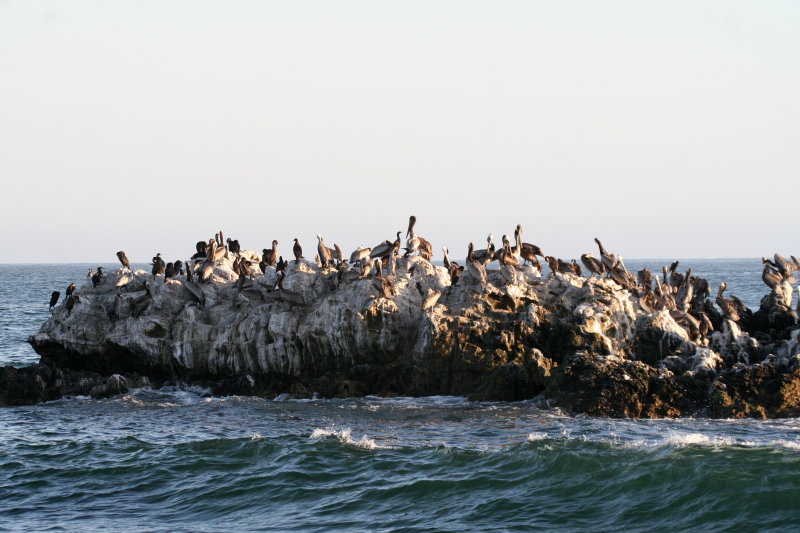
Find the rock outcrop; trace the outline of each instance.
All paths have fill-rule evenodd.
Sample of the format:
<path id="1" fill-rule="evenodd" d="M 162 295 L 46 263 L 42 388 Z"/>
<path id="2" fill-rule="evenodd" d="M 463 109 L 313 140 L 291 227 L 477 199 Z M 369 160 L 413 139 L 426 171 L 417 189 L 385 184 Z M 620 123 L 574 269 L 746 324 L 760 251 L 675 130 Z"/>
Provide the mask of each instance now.
<path id="1" fill-rule="evenodd" d="M 29 342 L 41 356 L 41 365 L 27 369 L 4 369 L 0 375 L 0 404 L 29 403 L 68 394 L 106 395 L 144 384 L 156 386 L 167 381 L 206 384 L 216 393 L 309 396 L 461 394 L 477 400 L 521 400 L 540 396 L 571 412 L 614 417 L 651 417 L 701 415 L 721 417 L 776 417 L 800 415 L 800 333 L 791 310 L 792 286 L 776 288 L 750 322 L 764 326 L 749 333 L 726 317 L 708 338 L 695 335 L 666 310 L 648 312 L 634 290 L 624 289 L 614 281 L 559 273 L 544 279 L 532 267 L 520 267 L 513 285 L 499 271 L 489 270 L 485 287 L 466 272 L 454 286 L 446 269 L 414 256 L 397 259 L 392 279 L 394 297 L 380 297 L 372 276 L 362 278 L 304 261 L 289 263 L 282 288 L 276 288 L 278 275 L 272 266 L 239 284 L 230 259 L 219 260 L 209 281 L 193 283 L 181 275 L 165 281 L 146 272 L 122 270 L 107 273 L 104 283 L 81 287 L 71 311 L 59 305 Z M 435 291 L 441 294 L 435 306 L 423 311 L 424 299 Z M 116 282 L 125 273 L 131 279 L 121 288 Z"/>

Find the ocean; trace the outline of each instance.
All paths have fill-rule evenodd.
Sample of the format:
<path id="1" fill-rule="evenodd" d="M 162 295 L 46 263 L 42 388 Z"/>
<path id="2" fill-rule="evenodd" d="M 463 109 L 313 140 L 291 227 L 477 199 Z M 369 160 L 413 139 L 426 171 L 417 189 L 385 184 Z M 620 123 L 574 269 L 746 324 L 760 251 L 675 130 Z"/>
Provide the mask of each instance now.
<path id="1" fill-rule="evenodd" d="M 214 397 L 206 389 L 140 389 L 110 399 L 69 398 L 33 406 L 0 408 L 0 531 L 391 531 L 676 531 L 788 531 L 800 524 L 800 422 L 796 420 L 620 420 L 570 416 L 538 399 L 518 403 L 472 402 L 460 397 L 317 399 Z M 63 292 L 71 280 L 82 284 L 91 265 L 0 265 L 0 364 L 21 366 L 39 360 L 25 341 L 48 316 L 47 303 L 53 289 Z M 726 279 L 730 291 L 755 308 L 767 289 L 760 280 L 760 260 L 686 260 L 680 262 L 715 285 Z M 646 266 L 657 273 L 668 260 L 627 260 L 629 271 Z"/>

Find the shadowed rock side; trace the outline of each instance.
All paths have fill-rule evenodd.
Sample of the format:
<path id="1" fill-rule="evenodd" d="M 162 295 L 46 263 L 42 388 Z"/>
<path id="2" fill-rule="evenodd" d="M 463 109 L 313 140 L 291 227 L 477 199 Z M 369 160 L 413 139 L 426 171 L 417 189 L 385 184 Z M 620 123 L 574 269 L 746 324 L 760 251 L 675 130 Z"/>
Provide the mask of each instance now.
<path id="1" fill-rule="evenodd" d="M 800 415 L 800 333 L 791 310 L 792 287 L 788 280 L 776 286 L 750 321 L 750 333 L 726 317 L 708 337 L 693 335 L 666 310 L 644 310 L 636 291 L 624 288 L 611 278 L 587 278 L 559 272 L 544 280 L 536 267 L 520 265 L 511 279 L 500 270 L 488 270 L 486 286 L 466 271 L 454 286 L 450 272 L 418 256 L 396 257 L 389 290 L 375 275 L 342 275 L 330 261 L 327 269 L 303 259 L 289 262 L 280 286 L 274 265 L 238 279 L 232 259 L 219 259 L 208 282 L 190 281 L 182 274 L 165 280 L 140 270 L 106 272 L 104 282 L 79 287 L 71 311 L 61 304 L 29 341 L 42 358 L 40 365 L 21 369 L 5 368 L 0 375 L 0 404 L 32 403 L 68 394 L 108 395 L 136 386 L 177 382 L 208 385 L 215 394 L 291 394 L 297 397 L 379 395 L 464 395 L 477 400 L 522 400 L 542 395 L 552 404 L 574 413 L 618 417 L 652 417 L 702 415 L 717 417 L 779 417 Z M 433 306 L 423 311 L 427 296 L 441 293 Z M 122 275 L 131 278 L 120 288 L 116 282 Z"/>

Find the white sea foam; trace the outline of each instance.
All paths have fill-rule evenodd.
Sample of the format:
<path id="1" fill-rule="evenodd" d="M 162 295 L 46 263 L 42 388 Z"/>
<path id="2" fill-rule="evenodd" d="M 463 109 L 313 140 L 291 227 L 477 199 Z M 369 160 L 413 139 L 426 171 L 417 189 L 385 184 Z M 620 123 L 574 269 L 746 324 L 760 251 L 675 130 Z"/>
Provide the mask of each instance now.
<path id="1" fill-rule="evenodd" d="M 527 441 L 531 442 L 544 440 L 548 438 L 548 436 L 546 433 L 538 432 L 530 432 L 527 437 Z"/>
<path id="2" fill-rule="evenodd" d="M 251 441 L 255 441 L 263 439 L 263 437 L 260 433 L 256 432 L 250 436 L 250 439 Z"/>
<path id="3" fill-rule="evenodd" d="M 723 446 L 731 446 L 735 444 L 735 440 L 727 437 L 711 437 L 698 433 L 672 433 L 667 436 L 665 440 L 666 444 L 675 446 L 698 445 Z"/>
<path id="4" fill-rule="evenodd" d="M 331 428 L 322 429 L 317 427 L 308 438 L 314 440 L 332 436 L 336 437 L 341 443 L 362 448 L 371 450 L 378 449 L 382 449 L 387 447 L 378 445 L 374 440 L 363 434 L 360 439 L 356 440 L 351 437 L 351 428 L 345 428 L 338 430 Z"/>

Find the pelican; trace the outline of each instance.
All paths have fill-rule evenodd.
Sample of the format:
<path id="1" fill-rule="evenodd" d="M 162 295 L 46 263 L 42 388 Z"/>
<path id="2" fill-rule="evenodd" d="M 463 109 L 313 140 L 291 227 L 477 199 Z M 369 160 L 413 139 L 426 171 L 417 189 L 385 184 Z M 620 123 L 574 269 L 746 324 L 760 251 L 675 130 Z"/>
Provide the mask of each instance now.
<path id="1" fill-rule="evenodd" d="M 414 231 L 414 226 L 416 222 L 416 217 L 412 215 L 409 220 L 409 224 L 406 236 L 407 240 L 405 257 L 409 256 L 413 251 L 417 251 L 421 257 L 427 260 L 431 260 L 433 251 L 431 243 L 425 239 L 416 235 Z"/>
<path id="2" fill-rule="evenodd" d="M 370 251 L 368 255 L 370 259 L 380 258 L 388 256 L 394 244 L 388 240 L 385 240 L 384 242 L 372 248 L 368 249 Z"/>
<path id="3" fill-rule="evenodd" d="M 637 272 L 637 278 L 639 286 L 647 292 L 652 291 L 652 283 L 653 277 L 652 272 L 645 268 Z"/>
<path id="4" fill-rule="evenodd" d="M 374 287 L 378 292 L 380 296 L 387 299 L 391 299 L 395 294 L 393 286 L 389 278 L 382 275 L 382 268 L 380 259 L 375 259 L 374 264 L 375 264 L 376 272 L 373 276 L 372 281 Z"/>
<path id="5" fill-rule="evenodd" d="M 517 275 L 516 270 L 519 266 L 519 262 L 512 252 L 509 244 L 507 242 L 503 249 L 498 252 L 499 254 L 500 272 L 503 278 L 507 283 L 512 285 L 517 283 Z"/>
<path id="6" fill-rule="evenodd" d="M 441 296 L 441 291 L 436 290 L 429 288 L 427 295 L 423 301 L 422 306 L 422 310 L 426 311 L 435 307 L 439 300 Z"/>
<path id="7" fill-rule="evenodd" d="M 121 275 L 120 275 L 115 284 L 115 287 L 120 288 L 125 286 L 131 281 L 132 277 L 129 273 L 125 273 Z"/>
<path id="8" fill-rule="evenodd" d="M 474 250 L 473 255 L 474 260 L 484 266 L 494 260 L 495 250 L 496 250 L 495 246 L 493 242 L 493 235 L 490 233 L 487 238 L 487 248 L 485 249 Z"/>
<path id="9" fill-rule="evenodd" d="M 762 274 L 762 279 L 767 286 L 771 289 L 774 289 L 784 281 L 784 275 L 780 272 L 771 263 L 767 258 L 762 258 L 762 260 L 764 267 Z"/>
<path id="10" fill-rule="evenodd" d="M 351 253 L 350 258 L 350 264 L 352 264 L 364 262 L 365 259 L 369 258 L 372 248 L 366 248 L 360 245 L 357 249 Z"/>
<path id="11" fill-rule="evenodd" d="M 674 289 L 674 291 L 683 285 L 684 281 L 684 276 L 678 272 L 677 273 L 677 268 L 680 262 L 676 260 L 670 265 L 669 272 L 670 272 L 669 283 Z"/>
<path id="12" fill-rule="evenodd" d="M 318 251 L 320 263 L 323 269 L 328 267 L 331 262 L 331 256 L 330 249 L 324 244 L 323 239 L 320 234 L 317 234 L 318 242 Z"/>
<path id="13" fill-rule="evenodd" d="M 201 272 L 200 281 L 205 282 L 210 281 L 212 277 L 214 269 L 214 265 L 212 261 L 207 261 L 202 264 Z"/>
<path id="14" fill-rule="evenodd" d="M 724 316 L 728 318 L 734 322 L 738 322 L 741 318 L 733 302 L 724 298 L 723 294 L 727 287 L 727 283 L 723 282 L 719 285 L 718 292 L 716 298 L 716 302 Z"/>
<path id="15" fill-rule="evenodd" d="M 602 263 L 598 260 L 590 253 L 586 253 L 581 255 L 581 260 L 584 265 L 588 271 L 592 274 L 597 274 L 600 278 L 604 272 L 604 268 Z"/>
<path id="16" fill-rule="evenodd" d="M 691 276 L 692 270 L 690 267 L 685 275 L 683 284 L 679 288 L 676 298 L 676 303 L 680 311 L 688 312 L 694 293 L 694 288 L 691 282 Z"/>
<path id="17" fill-rule="evenodd" d="M 335 242 L 332 251 L 330 248 L 329 250 L 332 259 L 336 261 L 338 266 L 345 262 L 343 249 L 337 244 Z"/>
<path id="18" fill-rule="evenodd" d="M 614 255 L 607 252 L 598 238 L 594 238 L 595 241 L 599 248 L 599 251 L 601 256 L 601 260 L 606 272 L 612 272 L 617 265 L 617 259 Z"/>
<path id="19" fill-rule="evenodd" d="M 296 263 L 298 263 L 303 257 L 302 252 L 302 248 L 297 238 L 294 238 L 293 253 L 294 254 Z"/>
<path id="20" fill-rule="evenodd" d="M 524 260 L 529 262 L 541 270 L 541 266 L 536 256 L 544 258 L 545 257 L 540 247 L 534 244 L 522 242 L 521 231 L 522 233 L 522 227 L 520 223 L 516 227 L 515 232 L 516 250 L 514 250 L 515 255 Z"/>
<path id="21" fill-rule="evenodd" d="M 194 269 L 190 262 L 191 261 L 187 261 L 186 268 L 186 272 L 187 282 L 192 284 L 193 280 Z"/>
<path id="22" fill-rule="evenodd" d="M 265 264 L 265 266 L 273 266 L 276 264 L 278 256 L 278 248 L 277 250 L 278 241 L 273 239 L 272 243 L 272 247 L 270 250 L 266 249 L 263 249 L 262 260 Z"/>
<path id="23" fill-rule="evenodd" d="M 124 251 L 117 251 L 116 255 L 123 267 L 127 267 L 130 271 L 130 263 Z"/>
<path id="24" fill-rule="evenodd" d="M 474 247 L 473 243 L 471 241 L 469 244 L 467 259 L 467 264 L 466 266 L 467 270 L 473 278 L 479 281 L 482 286 L 486 286 L 487 282 L 487 274 L 484 265 L 475 258 Z"/>
<path id="25" fill-rule="evenodd" d="M 455 285 L 459 278 L 464 267 L 459 266 L 458 263 L 449 260 L 449 251 L 447 246 L 442 246 L 443 251 L 444 255 L 444 265 L 447 269 L 450 277 L 451 285 Z"/>
<path id="26" fill-rule="evenodd" d="M 656 297 L 662 309 L 670 310 L 676 310 L 677 306 L 671 291 L 666 283 L 662 285 L 659 281 L 657 276 L 655 276 L 656 286 Z M 666 293 L 664 288 L 668 289 Z"/>

